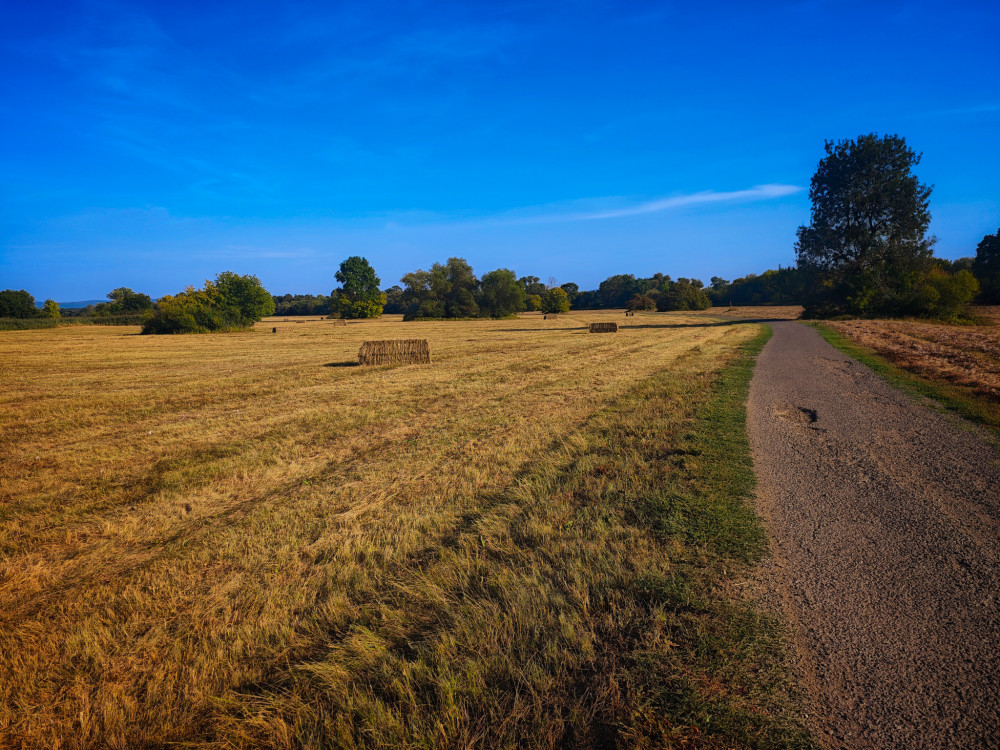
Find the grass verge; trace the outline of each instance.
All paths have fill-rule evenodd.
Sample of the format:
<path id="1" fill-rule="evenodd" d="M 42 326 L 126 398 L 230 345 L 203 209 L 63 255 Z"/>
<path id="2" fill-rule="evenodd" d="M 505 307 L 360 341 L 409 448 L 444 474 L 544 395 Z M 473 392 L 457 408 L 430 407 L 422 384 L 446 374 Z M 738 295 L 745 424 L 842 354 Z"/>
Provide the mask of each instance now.
<path id="1" fill-rule="evenodd" d="M 411 555 L 390 570 L 377 593 L 352 604 L 349 618 L 314 623 L 324 635 L 308 655 L 278 669 L 268 677 L 219 698 L 214 737 L 235 746 L 436 747 L 728 747 L 811 748 L 793 692 L 778 624 L 736 592 L 750 566 L 766 552 L 766 534 L 750 503 L 755 481 L 745 426 L 745 403 L 755 358 L 771 332 L 763 333 L 707 365 L 698 346 L 682 357 L 691 362 L 652 375 L 567 434 L 555 436 L 548 450 L 497 496 L 483 499 L 441 543 Z"/>
<path id="2" fill-rule="evenodd" d="M 942 409 L 953 412 L 970 421 L 988 428 L 996 439 L 1000 440 L 1000 404 L 988 400 L 971 388 L 928 378 L 903 369 L 882 356 L 865 347 L 860 345 L 841 333 L 821 323 L 811 323 L 826 341 L 845 354 L 859 361 L 896 388 L 912 396 L 927 398 L 939 404 Z"/>

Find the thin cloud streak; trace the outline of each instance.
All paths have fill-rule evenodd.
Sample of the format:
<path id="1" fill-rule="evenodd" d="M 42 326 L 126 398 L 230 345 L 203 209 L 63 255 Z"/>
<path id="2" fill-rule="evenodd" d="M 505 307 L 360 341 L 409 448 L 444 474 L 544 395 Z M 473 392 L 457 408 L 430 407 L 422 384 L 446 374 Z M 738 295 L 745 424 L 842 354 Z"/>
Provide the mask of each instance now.
<path id="1" fill-rule="evenodd" d="M 749 189 L 734 191 L 702 191 L 691 194 L 658 199 L 620 208 L 546 214 L 506 221 L 502 223 L 545 223 L 602 220 L 657 213 L 686 206 L 723 202 L 745 202 L 776 199 L 800 192 L 806 189 L 800 186 L 779 184 L 764 184 Z"/>

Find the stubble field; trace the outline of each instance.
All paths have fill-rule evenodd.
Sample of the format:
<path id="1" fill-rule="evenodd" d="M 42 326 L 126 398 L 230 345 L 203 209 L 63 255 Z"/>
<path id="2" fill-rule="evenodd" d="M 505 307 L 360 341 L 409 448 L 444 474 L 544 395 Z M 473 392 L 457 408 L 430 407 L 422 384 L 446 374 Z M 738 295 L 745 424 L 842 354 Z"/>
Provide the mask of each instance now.
<path id="1" fill-rule="evenodd" d="M 1000 431 L 1000 307 L 977 307 L 970 311 L 985 321 L 985 325 L 956 325 L 930 321 L 908 320 L 865 320 L 825 321 L 819 329 L 829 341 L 850 355 L 859 359 L 898 387 L 931 398 L 966 418 Z"/>
<path id="2" fill-rule="evenodd" d="M 807 746 L 776 627 L 741 593 L 745 573 L 766 548 L 763 533 L 747 502 L 754 484 L 743 424 L 743 396 L 762 329 L 753 323 L 649 312 L 627 319 L 604 312 L 500 321 L 401 323 L 397 318 L 355 323 L 265 321 L 246 334 L 142 337 L 137 328 L 71 327 L 0 334 L 0 745 L 14 747 L 471 747 Z M 359 343 L 378 338 L 427 338 L 433 355 L 431 365 L 356 367 Z M 586 325 L 600 319 L 626 324 L 619 334 L 586 334 Z"/>

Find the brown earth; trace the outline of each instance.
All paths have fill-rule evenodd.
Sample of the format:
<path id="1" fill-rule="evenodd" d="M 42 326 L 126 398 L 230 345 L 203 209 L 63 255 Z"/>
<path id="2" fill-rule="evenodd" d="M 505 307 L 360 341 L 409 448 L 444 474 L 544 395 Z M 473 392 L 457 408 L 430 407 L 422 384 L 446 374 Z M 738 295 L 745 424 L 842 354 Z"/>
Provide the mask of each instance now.
<path id="1" fill-rule="evenodd" d="M 798 323 L 773 323 L 774 336 L 760 356 L 751 389 L 748 422 L 759 481 L 759 505 L 773 542 L 775 579 L 793 628 L 803 679 L 812 699 L 818 733 L 829 748 L 1000 748 L 1000 609 L 997 596 L 1000 562 L 1000 454 L 975 427 L 904 397 L 861 365 L 833 349 L 814 330 Z"/>

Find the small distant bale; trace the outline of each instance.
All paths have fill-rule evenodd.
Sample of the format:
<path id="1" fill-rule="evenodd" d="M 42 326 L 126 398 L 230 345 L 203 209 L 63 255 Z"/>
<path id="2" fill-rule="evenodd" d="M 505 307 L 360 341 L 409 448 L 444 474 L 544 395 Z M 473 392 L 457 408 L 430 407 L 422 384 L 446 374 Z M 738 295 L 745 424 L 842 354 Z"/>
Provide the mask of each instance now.
<path id="1" fill-rule="evenodd" d="M 272 327 L 272 333 L 277 333 L 277 327 Z"/>
<path id="2" fill-rule="evenodd" d="M 618 333 L 618 324 L 615 322 L 595 322 L 590 324 L 589 331 L 591 333 Z"/>
<path id="3" fill-rule="evenodd" d="M 408 339 L 406 340 L 380 340 L 364 342 L 359 350 L 358 358 L 360 365 L 409 364 L 430 364 L 430 351 L 428 341 L 421 339 Z"/>
<path id="4" fill-rule="evenodd" d="M 334 326 L 346 326 L 347 324 L 346 319 L 340 318 L 336 318 L 331 321 Z"/>

